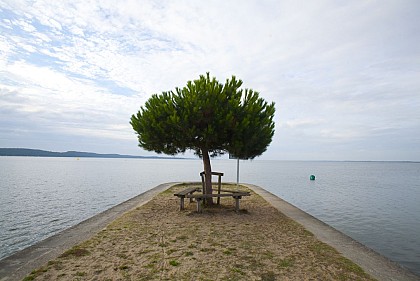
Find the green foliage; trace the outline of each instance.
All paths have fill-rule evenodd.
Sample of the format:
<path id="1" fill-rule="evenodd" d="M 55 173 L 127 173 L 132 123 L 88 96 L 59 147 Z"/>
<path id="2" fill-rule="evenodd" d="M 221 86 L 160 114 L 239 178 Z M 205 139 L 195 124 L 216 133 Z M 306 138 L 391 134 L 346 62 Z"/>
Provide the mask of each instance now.
<path id="1" fill-rule="evenodd" d="M 237 120 L 232 127 L 232 140 L 227 149 L 231 154 L 237 158 L 244 159 L 255 158 L 263 153 L 271 142 L 274 134 L 274 123 L 273 119 L 275 110 L 274 103 L 269 104 L 263 99 L 259 97 L 259 93 L 252 90 L 245 89 L 242 102 L 239 105 L 236 112 Z"/>
<path id="2" fill-rule="evenodd" d="M 279 267 L 284 268 L 286 268 L 292 266 L 294 264 L 294 260 L 289 258 L 284 259 L 280 260 Z"/>
<path id="3" fill-rule="evenodd" d="M 273 119 L 275 110 L 274 103 L 269 104 L 259 97 L 259 93 L 249 89 L 241 90 L 242 81 L 233 76 L 223 84 L 212 78 L 208 75 L 201 75 L 198 80 L 188 81 L 184 89 L 176 88 L 175 91 L 164 92 L 160 95 L 154 94 L 136 114 L 132 115 L 130 123 L 138 136 L 139 146 L 149 151 L 173 155 L 190 150 L 201 156 L 205 153 L 215 156 L 228 152 L 242 159 L 251 159 L 263 153 L 271 142 L 274 132 L 274 124 Z"/>
<path id="4" fill-rule="evenodd" d="M 172 260 L 168 263 L 173 266 L 177 266 L 180 265 L 180 262 L 179 262 L 175 260 Z"/>

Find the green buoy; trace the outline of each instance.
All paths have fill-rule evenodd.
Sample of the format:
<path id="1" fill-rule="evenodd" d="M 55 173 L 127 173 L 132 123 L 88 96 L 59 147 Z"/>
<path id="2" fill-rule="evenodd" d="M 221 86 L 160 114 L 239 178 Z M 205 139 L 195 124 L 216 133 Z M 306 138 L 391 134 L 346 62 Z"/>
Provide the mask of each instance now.
<path id="1" fill-rule="evenodd" d="M 311 175 L 310 178 L 310 180 L 315 180 L 315 175 Z"/>

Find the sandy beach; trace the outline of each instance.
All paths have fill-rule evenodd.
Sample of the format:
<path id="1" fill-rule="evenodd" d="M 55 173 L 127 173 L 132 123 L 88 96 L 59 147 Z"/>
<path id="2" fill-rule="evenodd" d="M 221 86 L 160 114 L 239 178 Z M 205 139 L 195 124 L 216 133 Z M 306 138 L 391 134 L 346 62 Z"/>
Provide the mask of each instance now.
<path id="1" fill-rule="evenodd" d="M 205 207 L 203 213 L 195 213 L 196 204 L 186 202 L 184 211 L 179 211 L 179 199 L 173 195 L 176 191 L 184 189 L 186 185 L 177 185 L 153 198 L 150 202 L 126 213 L 90 239 L 68 250 L 56 259 L 49 261 L 47 265 L 33 271 L 25 280 L 374 280 L 358 266 L 338 253 L 335 249 L 320 241 L 302 226 L 285 216 L 257 194 L 244 187 L 240 188 L 251 192 L 251 196 L 242 198 L 240 213 L 234 212 L 234 199 L 222 197 L 221 206 Z M 233 185 L 224 187 L 232 189 Z"/>

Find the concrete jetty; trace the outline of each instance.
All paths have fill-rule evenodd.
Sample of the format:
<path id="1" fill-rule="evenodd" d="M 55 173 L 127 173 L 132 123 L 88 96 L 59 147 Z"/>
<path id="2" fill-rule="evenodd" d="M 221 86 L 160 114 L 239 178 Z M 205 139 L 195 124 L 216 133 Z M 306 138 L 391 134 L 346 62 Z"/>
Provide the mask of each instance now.
<path id="1" fill-rule="evenodd" d="M 78 224 L 36 244 L 12 255 L 0 261 L 0 281 L 20 280 L 26 276 L 33 270 L 42 266 L 50 260 L 54 259 L 60 255 L 66 250 L 90 238 L 107 226 L 110 223 L 126 212 L 145 204 L 161 192 L 166 190 L 177 183 L 166 183 L 158 186 Z M 326 224 L 285 201 L 271 193 L 258 186 L 250 184 L 242 184 L 257 193 L 275 208 L 285 215 L 300 224 L 309 231 L 315 235 L 317 239 L 333 247 L 342 255 L 360 266 L 366 273 L 379 280 L 420 280 L 420 277 L 412 273 L 386 258 Z"/>

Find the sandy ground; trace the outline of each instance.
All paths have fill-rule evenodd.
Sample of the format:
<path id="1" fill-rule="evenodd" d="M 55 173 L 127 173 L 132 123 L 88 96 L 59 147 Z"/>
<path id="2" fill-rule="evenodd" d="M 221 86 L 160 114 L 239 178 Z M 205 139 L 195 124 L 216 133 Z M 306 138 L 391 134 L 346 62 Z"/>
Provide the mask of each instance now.
<path id="1" fill-rule="evenodd" d="M 221 205 L 204 209 L 203 213 L 195 213 L 196 204 L 186 201 L 184 211 L 179 211 L 179 199 L 172 194 L 187 187 L 178 185 L 158 195 L 148 203 L 125 214 L 89 240 L 67 251 L 62 255 L 41 268 L 32 272 L 25 280 L 373 280 L 361 268 L 342 256 L 334 249 L 319 241 L 301 226 L 282 214 L 253 192 L 241 200 L 241 212 L 234 213 L 234 200 L 230 198 L 222 198 Z"/>

